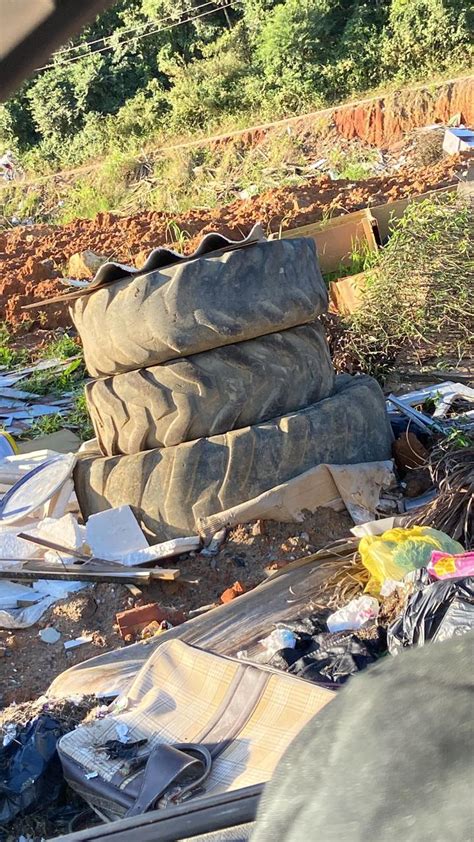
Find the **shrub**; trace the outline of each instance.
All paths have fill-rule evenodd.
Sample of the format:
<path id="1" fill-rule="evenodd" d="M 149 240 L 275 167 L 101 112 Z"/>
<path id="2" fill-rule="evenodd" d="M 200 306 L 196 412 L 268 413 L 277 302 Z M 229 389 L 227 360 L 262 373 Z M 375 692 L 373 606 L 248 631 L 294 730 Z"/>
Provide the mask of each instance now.
<path id="1" fill-rule="evenodd" d="M 382 54 L 386 73 L 402 81 L 420 74 L 420 71 L 438 73 L 458 61 L 466 61 L 471 43 L 468 20 L 467 4 L 462 0 L 392 0 L 388 25 L 385 36 Z"/>
<path id="2" fill-rule="evenodd" d="M 379 376 L 391 370 L 402 348 L 406 359 L 411 352 L 421 358 L 440 357 L 444 354 L 460 357 L 474 353 L 474 307 L 472 299 L 472 278 L 473 260 L 472 217 L 469 207 L 455 195 L 410 204 L 381 254 L 379 263 L 370 273 L 362 307 L 347 319 L 339 355 L 349 357 L 357 368 Z"/>

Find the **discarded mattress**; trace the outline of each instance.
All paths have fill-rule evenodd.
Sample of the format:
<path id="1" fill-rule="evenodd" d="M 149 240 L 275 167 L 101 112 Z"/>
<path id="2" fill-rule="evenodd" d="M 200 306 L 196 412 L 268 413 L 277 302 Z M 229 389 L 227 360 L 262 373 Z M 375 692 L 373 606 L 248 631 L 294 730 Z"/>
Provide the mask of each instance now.
<path id="1" fill-rule="evenodd" d="M 111 507 L 130 504 L 139 520 L 157 541 L 194 534 L 198 520 L 237 505 L 320 464 L 353 464 L 390 459 L 392 434 L 381 389 L 375 380 L 367 376 L 339 375 L 332 396 L 299 411 L 256 425 L 170 447 L 125 456 L 103 457 L 87 453 L 80 457 L 75 470 L 75 488 L 83 517 Z"/>
<path id="2" fill-rule="evenodd" d="M 314 242 L 308 239 L 298 239 L 262 242 L 218 256 L 203 256 L 199 259 L 124 279 L 80 298 L 71 305 L 71 314 L 82 341 L 88 370 L 95 377 L 148 367 L 174 359 L 275 332 L 310 322 L 327 309 L 328 295 L 318 264 Z"/>
<path id="3" fill-rule="evenodd" d="M 104 455 L 131 454 L 159 447 L 168 447 L 203 437 L 216 435 L 273 418 L 305 407 L 329 396 L 333 391 L 335 375 L 323 326 L 319 322 L 205 352 L 146 369 L 128 372 L 88 383 L 86 387 L 87 403 L 101 451 Z"/>

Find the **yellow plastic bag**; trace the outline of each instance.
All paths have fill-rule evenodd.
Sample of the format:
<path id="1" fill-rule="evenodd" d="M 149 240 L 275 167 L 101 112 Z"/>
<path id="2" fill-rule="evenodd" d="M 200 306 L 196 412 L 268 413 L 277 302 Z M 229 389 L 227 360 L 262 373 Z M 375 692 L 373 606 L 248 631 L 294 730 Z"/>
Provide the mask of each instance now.
<path id="1" fill-rule="evenodd" d="M 426 566 L 431 558 L 431 553 L 435 550 L 456 554 L 465 551 L 460 544 L 442 532 L 428 527 L 413 526 L 409 528 L 396 528 L 387 531 L 380 536 L 366 536 L 361 539 L 359 546 L 359 551 L 363 563 L 372 577 L 366 590 L 378 593 L 383 582 L 388 579 L 399 581 L 403 579 L 407 573 Z"/>

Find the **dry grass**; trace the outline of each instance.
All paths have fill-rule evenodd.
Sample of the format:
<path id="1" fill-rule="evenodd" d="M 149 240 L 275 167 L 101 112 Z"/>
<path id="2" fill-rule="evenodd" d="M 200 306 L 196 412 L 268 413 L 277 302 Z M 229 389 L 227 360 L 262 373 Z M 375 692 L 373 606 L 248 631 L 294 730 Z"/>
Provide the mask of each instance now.
<path id="1" fill-rule="evenodd" d="M 450 448 L 448 443 L 442 442 L 431 454 L 429 466 L 434 485 L 439 489 L 439 493 L 433 502 L 417 511 L 409 523 L 433 527 L 444 532 L 452 538 L 460 542 L 466 550 L 474 549 L 474 443 L 455 449 Z"/>

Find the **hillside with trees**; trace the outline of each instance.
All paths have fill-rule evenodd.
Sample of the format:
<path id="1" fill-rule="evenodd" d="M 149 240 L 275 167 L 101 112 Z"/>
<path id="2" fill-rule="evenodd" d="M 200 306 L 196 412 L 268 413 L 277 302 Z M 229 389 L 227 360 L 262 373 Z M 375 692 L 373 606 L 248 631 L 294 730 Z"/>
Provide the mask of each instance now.
<path id="1" fill-rule="evenodd" d="M 45 69 L 39 69 L 11 101 L 0 107 L 0 146 L 12 148 L 34 170 L 76 165 L 115 149 L 136 150 L 146 139 L 183 135 L 228 125 L 243 125 L 251 118 L 270 119 L 323 106 L 387 83 L 404 83 L 469 66 L 470 24 L 467 3 L 459 0 L 220 0 L 120 0 L 73 40 L 58 51 Z"/>

